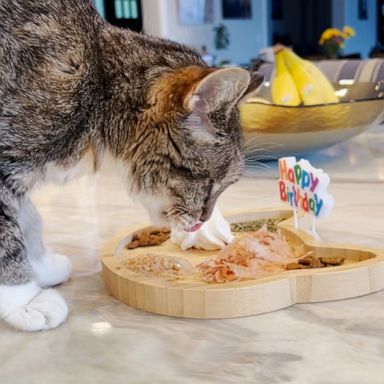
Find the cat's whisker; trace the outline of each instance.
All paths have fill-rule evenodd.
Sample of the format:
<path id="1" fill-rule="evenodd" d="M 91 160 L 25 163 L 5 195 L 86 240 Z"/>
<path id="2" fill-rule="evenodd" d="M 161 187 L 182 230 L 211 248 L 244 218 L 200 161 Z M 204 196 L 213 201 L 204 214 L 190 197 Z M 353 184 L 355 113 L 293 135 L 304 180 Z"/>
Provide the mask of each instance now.
<path id="1" fill-rule="evenodd" d="M 262 162 L 258 161 L 254 161 L 246 164 L 246 167 L 251 168 L 269 169 L 273 169 L 272 168 L 269 164 L 266 164 Z"/>
<path id="2" fill-rule="evenodd" d="M 271 151 L 267 153 L 262 152 L 260 153 L 253 153 L 246 156 L 246 159 L 256 159 L 260 160 L 261 159 L 270 158 L 277 159 L 277 155 L 275 152 Z"/>
<path id="3" fill-rule="evenodd" d="M 272 156 L 277 157 L 278 155 L 278 153 L 276 151 L 272 150 L 256 150 L 258 151 L 253 151 L 245 154 L 245 158 L 249 158 L 254 157 L 262 158 L 268 156 Z"/>
<path id="4" fill-rule="evenodd" d="M 245 145 L 245 147 L 244 151 L 246 155 L 249 154 L 256 152 L 273 152 L 274 149 L 281 147 L 281 144 L 275 143 L 270 143 L 266 142 L 260 143 L 255 142 L 256 140 L 249 142 Z"/>
<path id="5" fill-rule="evenodd" d="M 252 145 L 247 145 L 245 146 L 245 150 L 246 152 L 250 151 L 259 150 L 269 150 L 277 147 L 280 145 L 276 145 L 268 144 L 270 145 L 262 144 L 256 144 Z"/>
<path id="6" fill-rule="evenodd" d="M 274 162 L 276 160 L 273 158 L 265 158 L 261 159 L 250 159 L 245 162 L 245 165 L 246 167 L 253 166 L 256 164 L 262 164 L 261 166 L 265 167 L 267 165 L 265 164 L 270 164 Z"/>
<path id="7" fill-rule="evenodd" d="M 259 143 L 254 139 L 248 143 L 245 147 L 245 159 L 244 166 L 247 168 L 271 169 L 271 166 L 264 163 L 264 162 L 275 161 L 279 158 L 278 154 L 276 153 L 276 149 L 281 146 L 280 144 L 267 142 Z"/>

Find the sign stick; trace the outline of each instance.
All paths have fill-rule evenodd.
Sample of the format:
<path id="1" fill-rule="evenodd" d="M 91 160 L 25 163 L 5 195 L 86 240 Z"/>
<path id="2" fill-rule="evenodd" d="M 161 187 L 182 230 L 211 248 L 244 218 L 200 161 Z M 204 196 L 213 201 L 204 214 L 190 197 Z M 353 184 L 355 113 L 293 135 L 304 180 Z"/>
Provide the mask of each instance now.
<path id="1" fill-rule="evenodd" d="M 312 216 L 311 225 L 311 232 L 314 234 L 312 235 L 316 235 L 316 217 L 314 216 Z"/>
<path id="2" fill-rule="evenodd" d="M 293 208 L 294 216 L 294 227 L 297 229 L 299 229 L 299 226 L 298 213 L 296 208 Z"/>

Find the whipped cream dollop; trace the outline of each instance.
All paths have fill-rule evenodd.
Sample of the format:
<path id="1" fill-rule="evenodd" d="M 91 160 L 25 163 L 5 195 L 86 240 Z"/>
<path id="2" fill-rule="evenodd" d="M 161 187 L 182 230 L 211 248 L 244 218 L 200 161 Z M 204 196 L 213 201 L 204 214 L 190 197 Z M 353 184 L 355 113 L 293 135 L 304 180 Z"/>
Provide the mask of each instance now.
<path id="1" fill-rule="evenodd" d="M 234 239 L 229 224 L 222 215 L 218 207 L 216 206 L 213 211 L 211 218 L 200 227 L 197 231 L 189 232 L 183 230 L 177 231 L 171 233 L 171 241 L 175 244 L 179 245 L 182 250 L 185 250 L 193 247 L 198 249 L 211 250 L 222 249 Z"/>

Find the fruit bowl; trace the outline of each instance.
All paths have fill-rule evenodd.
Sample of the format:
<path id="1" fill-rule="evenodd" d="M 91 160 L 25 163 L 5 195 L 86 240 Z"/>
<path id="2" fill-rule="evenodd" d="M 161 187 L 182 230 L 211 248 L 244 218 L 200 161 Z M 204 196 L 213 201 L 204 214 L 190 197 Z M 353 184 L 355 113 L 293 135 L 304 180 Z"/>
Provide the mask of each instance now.
<path id="1" fill-rule="evenodd" d="M 340 99 L 339 103 L 292 107 L 275 105 L 272 101 L 269 82 L 265 82 L 256 95 L 243 103 L 240 110 L 241 122 L 244 134 L 247 153 L 257 152 L 258 157 L 262 159 L 263 155 L 259 148 L 268 147 L 275 157 L 290 155 L 299 155 L 331 146 L 349 139 L 382 122 L 384 107 L 384 81 L 372 82 L 359 82 L 355 83 L 351 80 L 332 85 Z"/>

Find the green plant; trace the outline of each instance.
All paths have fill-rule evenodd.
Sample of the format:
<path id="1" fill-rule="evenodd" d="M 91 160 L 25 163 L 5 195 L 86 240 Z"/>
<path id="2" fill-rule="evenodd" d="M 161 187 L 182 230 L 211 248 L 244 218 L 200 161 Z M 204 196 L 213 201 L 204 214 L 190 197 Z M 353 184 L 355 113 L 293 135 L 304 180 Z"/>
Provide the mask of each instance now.
<path id="1" fill-rule="evenodd" d="M 230 36 L 228 30 L 226 26 L 222 24 L 221 24 L 214 28 L 215 35 L 214 40 L 214 44 L 216 49 L 218 50 L 225 49 L 229 46 L 230 42 Z"/>

